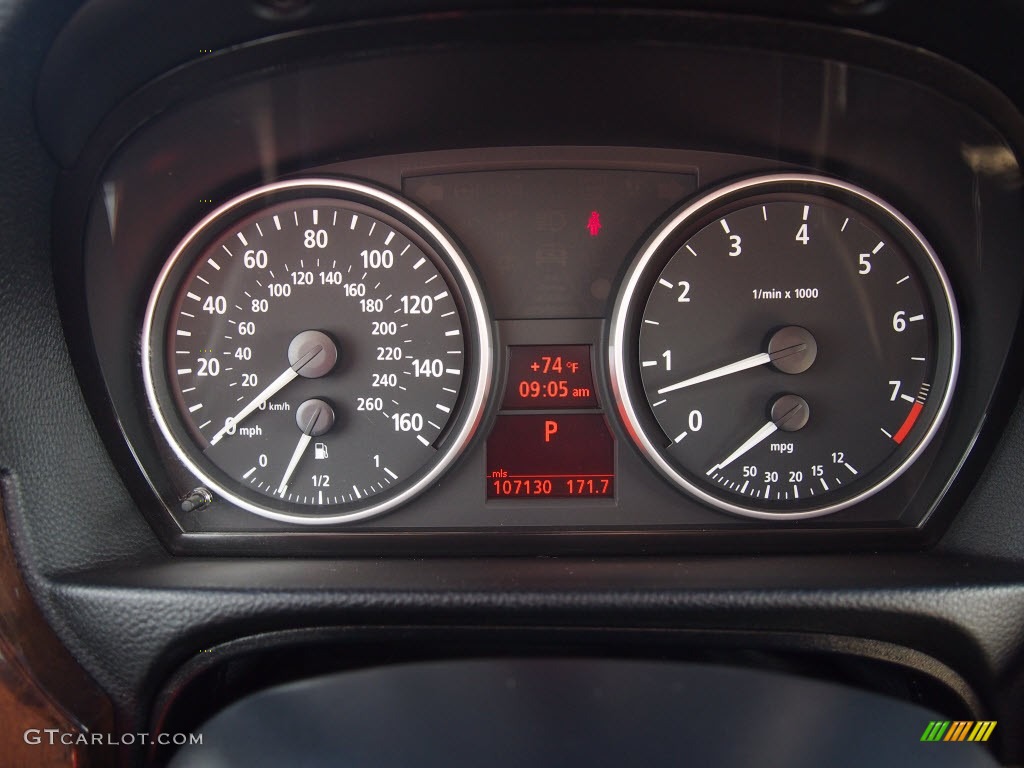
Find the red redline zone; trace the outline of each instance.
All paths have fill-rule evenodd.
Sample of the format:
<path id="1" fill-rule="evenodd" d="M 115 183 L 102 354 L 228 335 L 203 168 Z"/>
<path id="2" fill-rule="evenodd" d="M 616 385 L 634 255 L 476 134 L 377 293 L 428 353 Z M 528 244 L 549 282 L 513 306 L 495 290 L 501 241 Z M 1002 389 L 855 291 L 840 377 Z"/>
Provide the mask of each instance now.
<path id="1" fill-rule="evenodd" d="M 915 402 L 902 426 L 892 438 L 897 444 L 901 444 L 906 438 L 923 409 L 923 405 L 919 402 Z"/>

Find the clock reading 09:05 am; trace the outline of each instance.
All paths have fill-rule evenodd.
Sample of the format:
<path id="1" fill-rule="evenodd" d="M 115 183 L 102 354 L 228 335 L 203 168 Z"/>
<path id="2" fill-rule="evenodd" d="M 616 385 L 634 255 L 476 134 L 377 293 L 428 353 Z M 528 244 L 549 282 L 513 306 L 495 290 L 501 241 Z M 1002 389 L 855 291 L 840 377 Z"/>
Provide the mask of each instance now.
<path id="1" fill-rule="evenodd" d="M 540 346 L 509 346 L 509 362 L 508 385 L 503 403 L 504 409 L 568 408 L 593 408 L 598 405 L 594 391 L 591 364 L 591 351 L 589 345 L 544 345 Z"/>

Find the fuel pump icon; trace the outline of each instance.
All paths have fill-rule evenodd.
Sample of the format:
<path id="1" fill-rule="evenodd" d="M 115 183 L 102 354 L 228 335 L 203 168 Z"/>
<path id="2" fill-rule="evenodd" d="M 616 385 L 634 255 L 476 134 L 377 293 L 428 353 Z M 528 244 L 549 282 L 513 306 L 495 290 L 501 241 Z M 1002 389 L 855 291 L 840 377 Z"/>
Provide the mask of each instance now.
<path id="1" fill-rule="evenodd" d="M 316 460 L 324 460 L 328 458 L 328 452 L 326 444 L 322 442 L 317 442 L 314 446 L 314 456 Z"/>

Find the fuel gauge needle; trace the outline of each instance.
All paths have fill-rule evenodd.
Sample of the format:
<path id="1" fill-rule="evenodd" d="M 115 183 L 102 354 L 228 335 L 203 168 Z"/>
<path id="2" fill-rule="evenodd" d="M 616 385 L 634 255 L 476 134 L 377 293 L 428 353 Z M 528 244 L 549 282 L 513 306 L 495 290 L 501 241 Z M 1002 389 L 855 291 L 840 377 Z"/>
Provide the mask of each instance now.
<path id="1" fill-rule="evenodd" d="M 286 493 L 289 481 L 295 470 L 313 436 L 317 423 L 322 411 L 322 407 L 317 407 L 303 430 L 302 434 L 288 464 L 278 489 L 277 493 L 283 497 Z"/>
<path id="2" fill-rule="evenodd" d="M 289 462 L 277 492 L 283 497 L 287 491 L 288 483 L 296 468 L 308 445 L 312 438 L 312 435 L 304 432 L 301 436 Z"/>

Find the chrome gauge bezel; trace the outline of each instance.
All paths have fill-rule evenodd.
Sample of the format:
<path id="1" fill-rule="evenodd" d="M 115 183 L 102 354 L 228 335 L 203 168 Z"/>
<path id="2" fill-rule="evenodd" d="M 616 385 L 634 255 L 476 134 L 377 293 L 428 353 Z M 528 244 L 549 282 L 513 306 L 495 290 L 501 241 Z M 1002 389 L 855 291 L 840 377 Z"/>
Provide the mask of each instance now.
<path id="1" fill-rule="evenodd" d="M 386 190 L 357 181 L 323 177 L 309 177 L 276 182 L 257 187 L 223 203 L 194 226 L 176 246 L 157 277 L 146 306 L 141 335 L 142 379 L 152 418 L 168 447 L 185 468 L 217 498 L 224 500 L 244 510 L 269 519 L 308 526 L 319 526 L 364 520 L 394 510 L 428 489 L 445 473 L 469 445 L 477 431 L 489 397 L 494 368 L 494 344 L 490 317 L 478 277 L 453 240 L 422 210 Z M 162 344 L 155 341 L 154 333 L 163 334 L 168 326 L 167 305 L 179 287 L 175 281 L 214 236 L 265 202 L 321 196 L 371 208 L 399 221 L 439 256 L 461 295 L 467 345 L 475 364 L 466 366 L 458 414 L 435 458 L 396 492 L 346 513 L 321 515 L 292 513 L 261 504 L 230 489 L 196 458 L 197 448 L 185 444 L 182 431 L 171 426 L 180 419 L 170 398 L 157 393 L 166 387 L 166 370 Z"/>
<path id="2" fill-rule="evenodd" d="M 637 449 L 669 482 L 696 499 L 720 510 L 743 517 L 767 520 L 798 520 L 825 516 L 853 506 L 884 490 L 905 473 L 924 452 L 940 430 L 953 398 L 961 359 L 961 335 L 959 315 L 950 280 L 935 251 L 920 231 L 891 204 L 862 188 L 841 180 L 817 174 L 799 173 L 775 173 L 751 177 L 728 184 L 701 196 L 670 216 L 643 245 L 625 274 L 612 312 L 607 343 L 610 382 L 620 420 L 627 434 Z M 713 495 L 695 483 L 669 461 L 650 434 L 653 417 L 645 417 L 651 408 L 637 380 L 639 361 L 632 359 L 636 346 L 637 323 L 647 297 L 646 288 L 653 280 L 652 271 L 660 270 L 666 258 L 664 248 L 684 236 L 689 236 L 725 205 L 754 196 L 779 191 L 793 192 L 796 188 L 806 193 L 836 197 L 887 220 L 905 241 L 913 243 L 919 254 L 925 254 L 932 287 L 936 287 L 949 322 L 948 337 L 940 336 L 936 343 L 947 346 L 946 355 L 935 371 L 946 373 L 944 390 L 924 434 L 894 469 L 856 494 L 831 503 L 797 511 L 759 509 Z"/>

